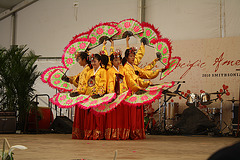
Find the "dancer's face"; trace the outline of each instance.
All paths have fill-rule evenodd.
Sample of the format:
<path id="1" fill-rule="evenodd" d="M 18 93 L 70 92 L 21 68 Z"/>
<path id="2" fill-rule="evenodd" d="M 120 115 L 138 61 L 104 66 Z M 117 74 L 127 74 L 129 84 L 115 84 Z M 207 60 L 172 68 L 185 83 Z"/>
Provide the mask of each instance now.
<path id="1" fill-rule="evenodd" d="M 132 64 L 133 66 L 135 58 L 135 54 L 134 53 L 130 53 L 127 59 L 128 63 Z"/>
<path id="2" fill-rule="evenodd" d="M 121 62 L 120 57 L 115 57 L 117 58 L 114 58 L 112 62 L 115 67 L 118 68 Z"/>
<path id="3" fill-rule="evenodd" d="M 85 66 L 86 64 L 86 59 L 82 59 L 81 57 L 78 57 L 77 60 L 80 65 L 81 66 Z"/>
<path id="4" fill-rule="evenodd" d="M 95 70 L 98 69 L 99 65 L 100 67 L 101 60 L 99 60 L 95 58 L 91 61 L 91 63 L 92 65 Z"/>

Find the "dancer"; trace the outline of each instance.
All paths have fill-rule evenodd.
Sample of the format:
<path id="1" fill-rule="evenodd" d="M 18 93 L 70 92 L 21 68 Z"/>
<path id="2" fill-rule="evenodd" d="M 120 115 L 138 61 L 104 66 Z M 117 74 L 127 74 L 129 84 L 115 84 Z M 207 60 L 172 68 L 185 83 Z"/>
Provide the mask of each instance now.
<path id="1" fill-rule="evenodd" d="M 110 67 L 112 67 L 111 61 L 110 60 L 110 56 L 109 57 L 108 53 L 106 49 L 106 46 L 107 42 L 108 41 L 104 40 L 102 50 L 100 53 L 102 58 L 102 60 L 106 61 L 108 58 L 108 63 L 106 67 L 104 65 L 103 68 L 104 66 L 107 71 Z M 111 44 L 110 51 L 110 55 L 115 51 L 114 50 L 114 43 L 112 39 L 110 39 Z"/>
<path id="2" fill-rule="evenodd" d="M 62 80 L 69 82 L 75 86 L 77 88 L 69 94 L 71 95 L 69 96 L 76 96 L 80 94 L 85 94 L 85 91 L 82 89 L 87 85 L 86 82 L 86 77 L 89 70 L 91 70 L 92 67 L 88 57 L 88 53 L 84 52 L 77 52 L 79 53 L 75 54 L 76 60 L 80 65 L 81 66 L 84 68 L 82 72 L 75 76 L 71 76 L 69 77 L 65 75 L 62 76 Z M 84 136 L 84 126 L 85 110 L 75 106 L 74 120 L 72 128 L 72 138 L 75 139 L 82 139 Z"/>
<path id="3" fill-rule="evenodd" d="M 136 59 L 138 59 L 137 62 L 139 63 L 140 59 L 144 54 L 145 50 L 144 48 L 143 50 L 144 46 L 143 42 L 140 48 L 141 52 L 138 52 L 136 55 L 136 50 L 134 47 L 130 48 L 129 47 L 129 37 L 126 38 L 127 48 L 125 52 L 125 57 L 124 57 L 122 62 L 124 66 L 125 69 L 129 72 L 132 77 L 140 87 L 145 88 L 150 85 L 152 84 L 152 82 L 148 80 L 148 81 L 142 79 L 152 79 L 156 78 L 163 69 L 151 70 L 156 62 L 156 59 L 146 67 L 143 69 L 137 66 L 136 63 Z M 137 58 L 134 56 L 137 55 Z"/>
<path id="4" fill-rule="evenodd" d="M 108 79 L 107 92 L 110 93 L 114 93 L 114 92 L 118 95 L 119 95 L 125 92 L 129 89 L 135 92 L 142 89 L 141 87 L 136 84 L 136 83 L 126 71 L 124 68 L 121 64 L 122 57 L 121 56 L 121 52 L 122 51 L 118 50 L 109 56 L 112 64 L 112 67 L 107 71 Z M 125 140 L 126 139 L 130 139 L 129 135 L 130 133 L 129 116 L 129 106 L 124 105 L 120 104 L 117 108 L 109 113 L 106 114 L 106 124 L 105 135 L 105 139 L 121 139 Z M 113 47 L 113 43 L 112 41 L 112 45 Z"/>
<path id="5" fill-rule="evenodd" d="M 143 88 L 146 88 L 150 85 L 152 85 L 152 82 L 148 80 L 143 80 L 146 79 L 152 79 L 157 77 L 159 73 L 162 69 L 158 69 L 154 71 L 150 70 L 143 69 L 135 65 L 135 59 L 136 49 L 132 47 L 133 48 L 127 48 L 125 52 L 125 56 L 122 63 L 123 63 L 124 67 L 129 74 L 130 74 L 132 79 L 136 82 L 137 85 Z M 144 121 L 144 110 L 143 106 L 140 106 L 136 107 L 130 107 L 130 122 L 129 120 L 130 128 L 130 138 L 133 139 L 143 139 L 145 138 Z M 129 47 L 129 37 L 126 38 L 127 47 Z M 140 59 L 144 52 L 139 52 L 137 53 L 142 53 L 136 57 L 140 58 Z M 143 49 L 144 47 L 143 42 L 140 50 L 144 51 Z M 149 69 L 153 69 L 151 67 L 151 65 Z M 137 62 L 139 63 L 139 58 Z"/>
<path id="6" fill-rule="evenodd" d="M 86 95 L 89 95 L 95 98 L 97 98 L 104 95 L 106 92 L 107 79 L 106 74 L 106 69 L 101 67 L 103 66 L 101 65 L 107 66 L 108 60 L 108 58 L 106 62 L 101 60 L 101 56 L 98 54 L 91 54 L 90 57 L 91 63 L 93 67 L 93 69 L 89 70 L 86 77 L 87 84 L 85 88 L 83 88 L 83 92 L 84 91 Z M 105 116 L 103 115 L 96 115 L 91 112 L 91 110 L 87 110 L 87 112 L 85 112 L 84 127 L 84 131 L 85 135 L 84 135 L 83 139 L 95 139 L 93 140 L 100 139 L 104 139 L 105 120 Z"/>

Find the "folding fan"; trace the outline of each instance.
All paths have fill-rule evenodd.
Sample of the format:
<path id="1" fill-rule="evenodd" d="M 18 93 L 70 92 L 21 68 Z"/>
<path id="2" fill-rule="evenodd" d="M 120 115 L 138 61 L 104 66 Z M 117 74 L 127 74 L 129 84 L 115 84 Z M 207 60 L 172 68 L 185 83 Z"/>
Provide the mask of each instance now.
<path id="1" fill-rule="evenodd" d="M 99 45 L 103 43 L 103 41 L 109 39 L 113 36 L 118 33 L 118 31 L 116 27 L 117 26 L 112 23 L 106 22 L 108 23 L 101 23 L 95 26 L 91 29 L 90 29 L 89 33 L 88 38 L 90 41 L 89 49 L 92 49 Z"/>
<path id="2" fill-rule="evenodd" d="M 174 81 L 170 82 L 165 82 L 165 83 L 153 86 L 150 86 L 146 88 L 146 91 L 153 91 L 161 89 L 168 88 L 166 89 L 173 87 L 175 83 Z"/>
<path id="3" fill-rule="evenodd" d="M 132 36 L 140 33 L 143 32 L 143 28 L 139 22 L 133 19 L 127 19 L 120 21 L 117 26 L 118 28 L 118 33 L 114 36 L 113 37 L 114 40 L 126 38 L 128 36 Z"/>
<path id="4" fill-rule="evenodd" d="M 69 108 L 74 106 L 86 100 L 91 96 L 87 95 L 81 95 L 73 97 L 70 96 L 70 93 L 66 92 L 64 93 L 58 93 L 56 97 L 56 100 L 55 101 L 59 108 Z"/>
<path id="5" fill-rule="evenodd" d="M 98 107 L 98 106 L 106 104 L 110 102 L 116 97 L 116 93 L 108 93 L 110 94 L 106 94 L 103 96 L 98 98 L 94 98 L 90 97 L 84 101 L 80 103 L 79 102 L 79 107 L 83 108 L 84 109 L 88 109 Z"/>
<path id="6" fill-rule="evenodd" d="M 64 92 L 68 91 L 72 91 L 73 90 L 70 85 L 71 85 L 71 84 L 62 80 L 61 78 L 64 74 L 66 70 L 67 71 L 67 69 L 64 69 L 66 68 L 60 70 L 58 69 L 52 72 L 53 73 L 49 76 L 47 81 L 50 87 L 52 87 L 52 88 L 60 90 Z"/>
<path id="7" fill-rule="evenodd" d="M 64 66 L 68 69 L 69 69 L 69 67 L 76 63 L 77 63 L 75 59 L 75 53 L 78 52 L 85 51 L 90 43 L 88 39 L 83 38 L 81 39 L 76 39 L 72 41 L 70 41 L 70 43 L 66 46 L 64 50 L 64 54 L 62 56 L 62 62 Z"/>
<path id="8" fill-rule="evenodd" d="M 146 45 L 153 47 L 154 47 L 156 40 L 161 38 L 160 32 L 156 29 L 153 25 L 146 22 L 142 22 L 141 25 L 142 26 L 144 31 L 141 33 L 136 35 L 141 39 L 140 42 L 142 42 Z"/>
<path id="9" fill-rule="evenodd" d="M 87 39 L 89 34 L 89 31 L 85 32 L 83 32 L 77 35 L 75 35 L 69 43 L 70 43 L 75 40 L 78 39 Z"/>
<path id="10" fill-rule="evenodd" d="M 171 43 L 168 39 L 164 38 L 166 39 L 158 39 L 156 42 L 156 54 L 158 58 L 159 58 L 161 63 L 167 68 L 169 65 L 169 61 L 171 57 L 172 49 Z"/>
<path id="11" fill-rule="evenodd" d="M 169 66 L 165 71 L 161 73 L 160 80 L 164 79 L 164 78 L 172 72 L 173 72 L 173 69 L 174 71 L 181 60 L 181 58 L 179 57 L 174 57 L 172 58 L 171 58 L 169 62 Z"/>
<path id="12" fill-rule="evenodd" d="M 126 99 L 125 99 L 123 103 L 125 103 L 132 106 L 140 106 L 145 104 L 149 104 L 156 100 L 160 98 L 162 94 L 162 90 L 160 89 L 158 90 L 151 90 L 139 95 L 137 94 L 136 93 Z"/>
<path id="13" fill-rule="evenodd" d="M 97 114 L 104 114 L 111 111 L 117 107 L 130 93 L 131 91 L 129 90 L 123 93 L 118 96 L 117 97 L 114 101 L 104 105 L 101 105 L 95 108 L 93 108 L 93 111 Z"/>
<path id="14" fill-rule="evenodd" d="M 48 68 L 44 71 L 43 72 L 41 75 L 41 78 L 42 82 L 47 83 L 48 78 L 52 73 L 53 71 L 61 69 L 62 71 L 66 68 L 62 66 L 57 66 L 59 67 L 55 66 L 53 67 Z"/>
<path id="15" fill-rule="evenodd" d="M 59 94 L 55 94 L 52 98 L 51 97 L 49 101 L 53 104 L 56 105 L 57 105 L 56 99 L 58 95 Z"/>

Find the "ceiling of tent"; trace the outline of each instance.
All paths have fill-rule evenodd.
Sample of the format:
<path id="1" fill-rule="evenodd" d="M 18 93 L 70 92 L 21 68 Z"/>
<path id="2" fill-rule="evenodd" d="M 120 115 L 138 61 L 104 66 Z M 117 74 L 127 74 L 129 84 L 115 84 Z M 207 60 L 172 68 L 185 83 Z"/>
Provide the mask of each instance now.
<path id="1" fill-rule="evenodd" d="M 16 5 L 22 2 L 23 1 L 25 0 L 1 0 L 0 3 L 0 13 L 4 12 L 4 11 L 12 8 Z"/>

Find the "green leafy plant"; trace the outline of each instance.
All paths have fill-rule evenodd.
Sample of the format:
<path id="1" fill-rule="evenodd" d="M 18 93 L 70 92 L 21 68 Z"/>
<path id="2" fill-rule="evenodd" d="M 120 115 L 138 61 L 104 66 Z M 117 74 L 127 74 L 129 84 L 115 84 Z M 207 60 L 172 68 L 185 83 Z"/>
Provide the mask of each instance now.
<path id="1" fill-rule="evenodd" d="M 34 106 L 31 100 L 34 96 L 34 84 L 36 80 L 41 74 L 41 73 L 37 71 L 37 66 L 35 63 L 39 56 L 35 55 L 33 51 L 28 51 L 28 47 L 27 49 L 26 46 L 19 46 L 15 45 L 10 47 L 10 49 L 1 48 L 0 51 L 0 106 L 0 110 L 5 111 L 19 111 L 18 124 L 18 128 L 23 131 L 25 130 L 26 126 L 26 122 L 29 111 Z"/>

